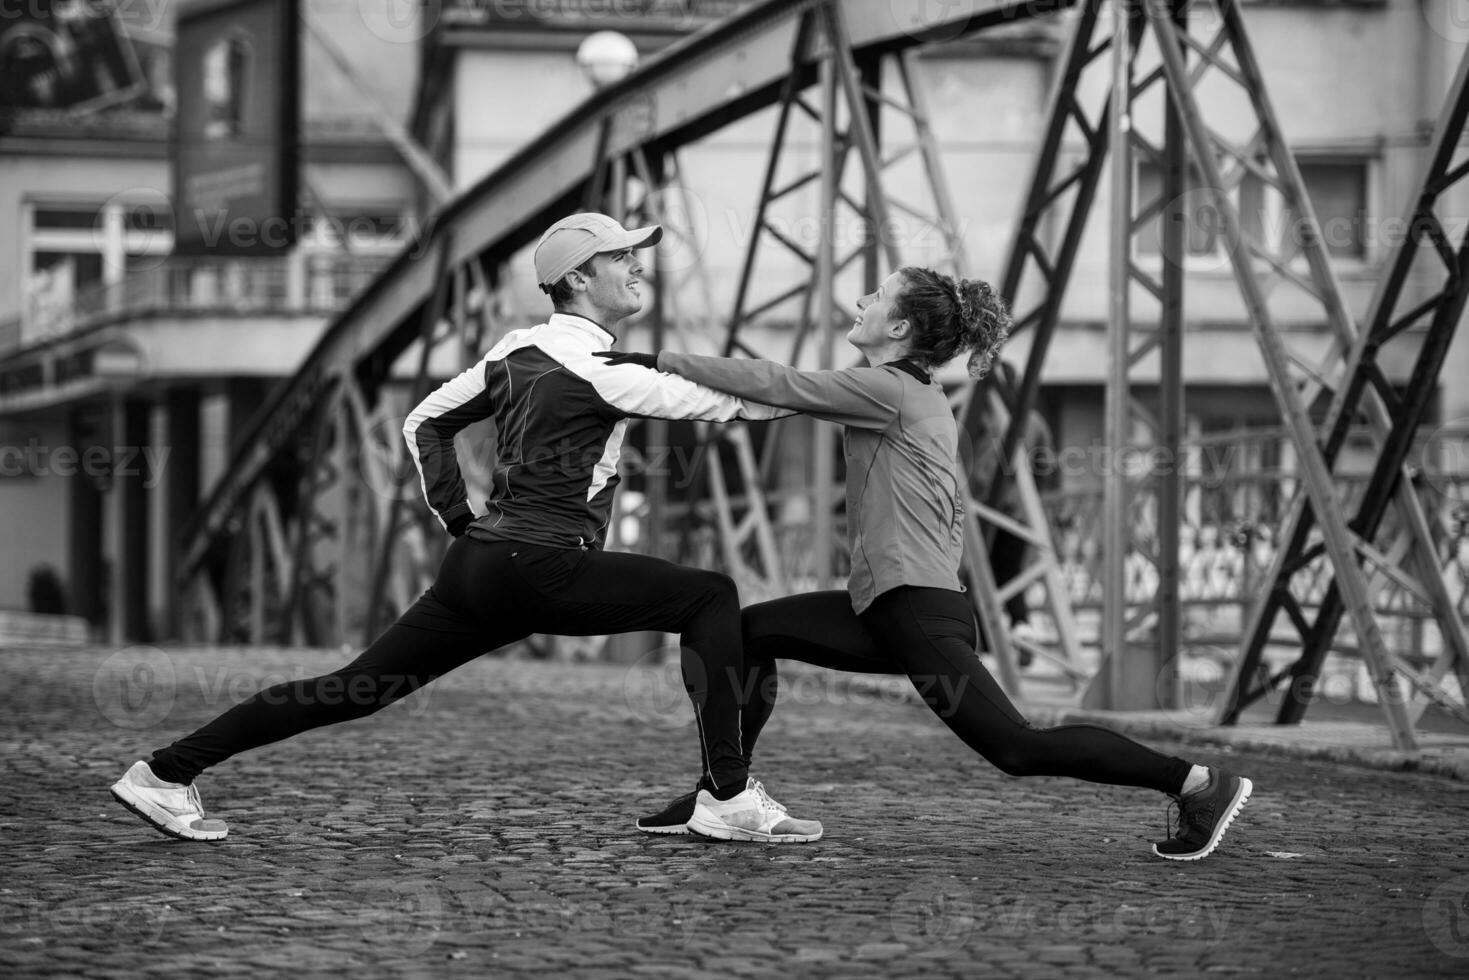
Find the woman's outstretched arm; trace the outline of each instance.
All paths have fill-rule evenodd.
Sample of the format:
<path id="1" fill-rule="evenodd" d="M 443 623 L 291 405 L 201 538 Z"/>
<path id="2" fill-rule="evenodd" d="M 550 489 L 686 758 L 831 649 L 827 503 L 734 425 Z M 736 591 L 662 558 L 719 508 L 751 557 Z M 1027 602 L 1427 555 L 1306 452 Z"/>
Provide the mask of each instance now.
<path id="1" fill-rule="evenodd" d="M 902 384 L 896 371 L 881 368 L 857 367 L 836 371 L 803 371 L 768 360 L 703 356 L 664 351 L 657 355 L 657 368 L 747 400 L 789 409 L 841 424 L 864 428 L 885 428 L 897 416 L 902 395 Z"/>

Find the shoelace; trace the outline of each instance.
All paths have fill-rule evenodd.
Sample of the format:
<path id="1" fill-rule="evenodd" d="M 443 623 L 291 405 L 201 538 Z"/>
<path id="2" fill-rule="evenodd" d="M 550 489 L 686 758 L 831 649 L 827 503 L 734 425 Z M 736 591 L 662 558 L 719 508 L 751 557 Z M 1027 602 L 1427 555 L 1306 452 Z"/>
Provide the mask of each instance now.
<path id="1" fill-rule="evenodd" d="M 190 784 L 187 788 L 187 798 L 202 819 L 204 817 L 204 813 L 201 800 L 196 785 Z"/>
<path id="2" fill-rule="evenodd" d="M 756 780 L 751 780 L 751 788 L 757 795 L 761 801 L 762 808 L 774 810 L 784 814 L 788 812 L 786 807 L 771 798 L 764 789 L 762 783 Z"/>
<path id="3" fill-rule="evenodd" d="M 1169 838 L 1182 837 L 1191 826 L 1201 830 L 1207 829 L 1212 820 L 1212 809 L 1202 801 L 1191 804 L 1185 803 L 1183 798 L 1178 796 L 1170 796 L 1170 801 L 1165 812 L 1165 832 Z M 1177 817 L 1177 829 L 1172 831 L 1172 815 L 1176 811 Z"/>
<path id="4" fill-rule="evenodd" d="M 1181 798 L 1174 796 L 1170 796 L 1170 800 L 1165 810 L 1165 838 L 1170 839 L 1182 836 L 1184 829 L 1184 810 Z M 1177 818 L 1177 830 L 1173 829 L 1174 817 L 1175 813 Z"/>

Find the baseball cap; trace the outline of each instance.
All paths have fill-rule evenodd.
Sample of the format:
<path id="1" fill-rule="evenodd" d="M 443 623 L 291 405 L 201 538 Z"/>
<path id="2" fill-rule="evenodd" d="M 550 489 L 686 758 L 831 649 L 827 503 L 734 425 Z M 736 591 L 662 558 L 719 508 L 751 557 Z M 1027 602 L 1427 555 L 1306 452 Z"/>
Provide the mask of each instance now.
<path id="1" fill-rule="evenodd" d="M 656 225 L 629 230 L 608 215 L 592 212 L 572 214 L 556 222 L 542 235 L 535 250 L 534 261 L 538 282 L 543 285 L 552 285 L 595 254 L 654 246 L 662 239 L 662 226 Z"/>

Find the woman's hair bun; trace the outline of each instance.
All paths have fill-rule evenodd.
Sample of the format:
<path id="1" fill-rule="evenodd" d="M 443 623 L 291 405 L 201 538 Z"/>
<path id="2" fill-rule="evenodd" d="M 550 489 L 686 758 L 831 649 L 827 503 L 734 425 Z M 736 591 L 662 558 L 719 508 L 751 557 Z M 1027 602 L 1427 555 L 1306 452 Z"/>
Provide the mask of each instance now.
<path id="1" fill-rule="evenodd" d="M 977 378 L 984 376 L 989 370 L 998 351 L 1009 334 L 1011 319 L 1005 303 L 988 282 L 982 280 L 962 279 L 957 285 L 962 336 L 962 346 L 971 349 L 967 364 L 969 376 Z"/>
<path id="2" fill-rule="evenodd" d="M 914 328 L 914 337 L 909 353 L 916 361 L 931 368 L 938 368 L 963 351 L 972 351 L 967 367 L 971 376 L 980 377 L 985 373 L 1008 334 L 1010 319 L 1004 302 L 989 283 L 979 280 L 957 279 L 930 269 L 907 266 L 900 268 L 904 285 L 896 296 L 893 316 L 910 319 Z"/>

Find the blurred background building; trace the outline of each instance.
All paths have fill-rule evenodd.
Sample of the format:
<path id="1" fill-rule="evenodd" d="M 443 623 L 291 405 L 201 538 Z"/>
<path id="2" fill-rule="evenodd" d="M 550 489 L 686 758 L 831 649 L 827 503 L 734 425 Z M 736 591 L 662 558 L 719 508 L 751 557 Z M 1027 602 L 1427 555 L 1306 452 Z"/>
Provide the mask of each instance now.
<path id="1" fill-rule="evenodd" d="M 41 565 L 60 570 L 70 610 L 98 624 L 117 619 L 123 589 L 146 596 L 149 636 L 164 632 L 171 532 L 222 469 L 231 435 L 260 404 L 272 382 L 293 372 L 329 317 L 358 292 L 401 244 L 416 217 L 415 182 L 377 120 L 406 117 L 418 73 L 414 25 L 395 25 L 385 11 L 335 3 L 311 3 L 301 44 L 299 246 L 285 254 L 260 257 L 174 256 L 172 137 L 176 104 L 173 58 L 176 14 L 188 4 L 41 5 L 33 25 L 0 22 L 0 56 L 7 79 L 0 122 L 0 288 L 0 426 L 7 455 L 0 505 L 7 511 L 0 607 L 25 608 L 28 578 Z M 119 66 L 75 91 L 53 83 L 56 78 L 87 77 L 100 50 Z M 150 462 L 142 446 L 185 445 L 175 436 L 191 432 L 196 443 L 172 464 L 155 451 Z M 30 36 L 50 37 L 56 58 L 22 58 Z M 80 17 L 90 41 L 79 45 L 70 11 Z M 164 477 L 174 470 L 191 476 L 171 485 Z M 144 543 L 127 537 L 146 527 Z"/>
<path id="2" fill-rule="evenodd" d="M 292 374 L 330 321 L 409 240 L 444 196 L 473 187 L 590 95 L 595 83 L 575 54 L 591 32 L 621 32 L 643 61 L 748 4 L 727 0 L 595 4 L 301 0 L 297 210 L 291 217 L 294 246 L 270 255 L 175 254 L 175 25 L 180 12 L 211 5 L 197 3 L 93 5 L 85 24 L 67 24 L 63 5 L 40 4 L 26 32 L 0 21 L 0 228 L 0 461 L 5 560 L 0 561 L 0 608 L 24 609 L 35 570 L 56 569 L 67 607 L 115 640 L 177 636 L 172 557 L 178 531 L 225 467 L 231 441 L 279 380 Z M 1423 164 L 1423 150 L 1464 47 L 1447 3 L 1246 2 L 1245 19 L 1350 305 L 1362 317 Z M 1003 265 L 1034 160 L 1072 11 L 962 38 L 933 38 L 917 60 L 973 275 L 994 279 Z M 734 120 L 681 150 L 679 167 L 709 300 L 668 325 L 681 336 L 723 339 L 776 119 L 773 108 Z M 1199 222 L 1188 234 L 1187 430 L 1193 437 L 1279 422 L 1217 229 Z M 1044 371 L 1040 406 L 1061 446 L 1094 443 L 1101 435 L 1106 342 L 1108 252 L 1104 180 Z M 546 311 L 525 250 L 510 263 L 499 297 L 509 324 L 538 322 Z M 1270 186 L 1246 179 L 1239 204 L 1262 235 L 1284 243 L 1293 219 Z M 227 90 L 249 51 L 224 48 L 201 82 L 206 94 Z M 911 254 L 941 256 L 944 243 L 917 219 L 897 223 Z M 1318 313 L 1283 300 L 1276 318 L 1290 332 L 1326 335 Z M 1469 416 L 1469 392 L 1451 382 L 1441 391 L 1439 418 Z M 793 327 L 792 314 L 776 308 L 751 327 L 776 338 Z M 1217 125 L 1245 112 L 1223 90 L 1209 108 Z M 1469 374 L 1469 341 L 1459 337 L 1445 379 Z M 821 146 L 815 125 L 788 150 L 814 162 Z M 775 287 L 809 274 L 796 261 L 766 273 Z M 70 38 L 71 54 L 59 57 L 33 39 L 48 32 Z M 782 456 L 794 471 L 806 465 L 810 450 L 797 440 Z M 839 276 L 839 294 L 854 300 L 862 288 L 855 269 Z M 1135 176 L 1140 193 L 1159 186 L 1160 174 L 1144 165 Z M 808 243 L 816 228 L 791 218 L 785 232 Z M 1143 242 L 1135 261 L 1156 269 L 1163 259 Z M 789 203 L 814 213 L 815 188 Z M 460 369 L 454 358 L 435 356 L 438 375 Z M 1021 337 L 1007 357 L 1021 363 L 1029 339 Z M 1086 483 L 1089 474 L 1065 472 L 1062 485 Z M 628 344 L 651 342 L 647 325 Z M 861 227 L 834 229 L 857 242 Z M 233 126 L 226 108 L 214 124 Z"/>

